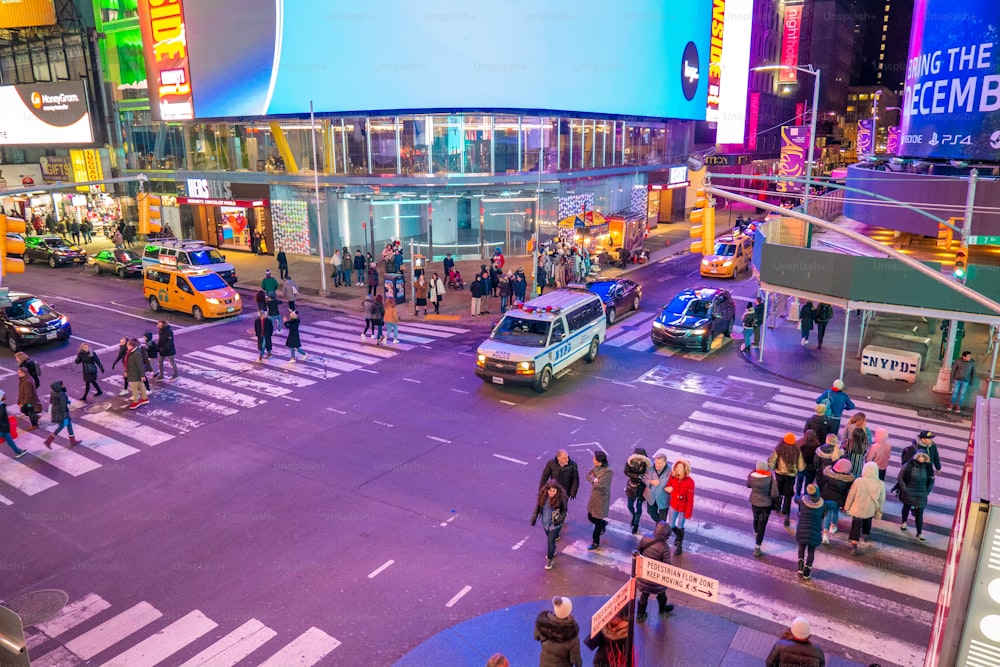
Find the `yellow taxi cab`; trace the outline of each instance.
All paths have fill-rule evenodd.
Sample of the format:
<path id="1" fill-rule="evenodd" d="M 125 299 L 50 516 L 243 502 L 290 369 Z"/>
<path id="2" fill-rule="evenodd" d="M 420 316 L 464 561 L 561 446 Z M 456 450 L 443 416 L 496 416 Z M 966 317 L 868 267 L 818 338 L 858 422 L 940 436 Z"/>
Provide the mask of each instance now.
<path id="1" fill-rule="evenodd" d="M 751 237 L 745 234 L 736 236 L 730 235 L 723 236 L 716 239 L 713 254 L 704 256 L 700 264 L 700 275 L 708 277 L 728 277 L 735 278 L 740 271 L 749 270 L 752 262 L 753 241 Z"/>
<path id="2" fill-rule="evenodd" d="M 238 314 L 242 311 L 241 299 L 238 293 L 215 272 L 206 270 L 184 270 L 161 265 L 146 268 L 144 272 L 144 297 L 148 302 L 152 311 L 170 310 L 189 313 L 198 321 L 208 318 L 220 318 Z"/>

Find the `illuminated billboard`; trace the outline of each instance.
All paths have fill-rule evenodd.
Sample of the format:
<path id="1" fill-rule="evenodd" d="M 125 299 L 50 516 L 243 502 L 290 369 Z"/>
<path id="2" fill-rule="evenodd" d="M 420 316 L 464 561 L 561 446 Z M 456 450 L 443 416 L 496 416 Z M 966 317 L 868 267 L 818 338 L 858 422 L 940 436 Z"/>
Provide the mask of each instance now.
<path id="1" fill-rule="evenodd" d="M 799 50 L 801 35 L 803 6 L 799 4 L 787 4 L 784 11 L 783 28 L 780 56 L 780 64 L 786 68 L 779 70 L 778 83 L 791 83 L 797 81 L 797 72 L 794 68 L 798 66 Z"/>
<path id="2" fill-rule="evenodd" d="M 441 0 L 431 3 L 408 0 L 378 0 L 352 5 L 264 0 L 139 0 L 152 112 L 178 119 L 308 114 L 311 101 L 317 112 L 430 110 L 525 109 L 700 120 L 705 118 L 712 8 L 708 1 L 632 0 L 617 9 L 600 0 L 510 0 L 500 3 Z"/>
<path id="3" fill-rule="evenodd" d="M 57 22 L 53 0 L 0 0 L 0 29 L 9 29 L 25 27 L 53 25 Z"/>
<path id="4" fill-rule="evenodd" d="M 22 145 L 91 144 L 94 140 L 84 83 L 77 81 L 7 86 L 0 86 L 0 145 Z"/>
<path id="5" fill-rule="evenodd" d="M 719 103 L 723 58 L 724 33 L 726 17 L 726 0 L 713 0 L 712 5 L 711 31 L 708 70 L 708 94 L 706 116 L 706 120 L 710 122 L 717 122 L 719 115 Z"/>
<path id="6" fill-rule="evenodd" d="M 1000 5 L 994 0 L 965 0 L 956 14 L 954 0 L 915 0 L 904 91 L 903 114 L 899 155 L 908 157 L 997 160 L 1000 156 L 1000 48 L 995 35 L 995 27 L 1000 20 Z"/>
<path id="7" fill-rule="evenodd" d="M 753 26 L 753 0 L 728 0 L 726 8 L 722 57 L 721 78 L 718 119 L 716 144 L 743 144 L 745 139 L 748 92 L 751 37 Z"/>

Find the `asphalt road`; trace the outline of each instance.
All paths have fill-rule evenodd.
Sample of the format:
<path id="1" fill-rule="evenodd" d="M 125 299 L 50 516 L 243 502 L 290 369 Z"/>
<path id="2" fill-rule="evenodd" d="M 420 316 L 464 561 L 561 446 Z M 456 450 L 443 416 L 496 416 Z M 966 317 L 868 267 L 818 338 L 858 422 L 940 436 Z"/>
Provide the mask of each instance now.
<path id="1" fill-rule="evenodd" d="M 556 381 L 549 393 L 486 384 L 474 375 L 474 352 L 487 330 L 441 323 L 403 326 L 404 345 L 387 349 L 360 342 L 357 316 L 300 306 L 308 363 L 287 364 L 281 335 L 275 338 L 276 357 L 257 365 L 247 319 L 200 326 L 186 316 L 166 315 L 176 328 L 181 379 L 155 385 L 150 405 L 132 413 L 122 409 L 122 398 L 73 410 L 86 447 L 48 452 L 33 433 L 18 438 L 33 454 L 18 461 L 0 454 L 0 499 L 7 539 L 0 541 L 0 597 L 9 601 L 40 589 L 64 590 L 71 605 L 61 618 L 28 629 L 33 665 L 102 664 L 124 654 L 122 664 L 181 664 L 210 654 L 209 664 L 328 664 L 391 664 L 428 637 L 458 622 L 510 605 L 564 595 L 609 595 L 621 585 L 635 539 L 628 531 L 621 468 L 635 445 L 689 456 L 699 490 L 684 553 L 674 564 L 720 581 L 719 598 L 710 603 L 677 593 L 672 601 L 713 611 L 773 633 L 799 611 L 812 615 L 814 633 L 847 657 L 913 665 L 926 642 L 954 502 L 959 454 L 941 441 L 946 467 L 930 507 L 927 544 L 919 544 L 890 521 L 876 522 L 876 545 L 862 557 L 850 557 L 844 535 L 819 551 L 813 582 L 801 583 L 794 571 L 794 535 L 772 518 L 764 559 L 753 558 L 745 475 L 783 433 L 806 421 L 813 399 L 761 376 L 740 358 L 735 341 L 720 339 L 708 354 L 652 350 L 648 337 L 651 316 L 679 289 L 703 283 L 690 257 L 645 267 L 631 276 L 645 286 L 642 310 L 617 322 L 597 360 Z M 156 319 L 142 300 L 140 281 L 32 266 L 10 284 L 45 296 L 72 319 L 75 336 L 103 347 L 151 329 Z M 568 448 L 584 476 L 595 449 L 606 450 L 614 473 L 612 523 L 599 552 L 587 552 L 586 485 L 572 504 L 554 570 L 544 571 L 545 533 L 528 525 L 541 468 L 558 448 Z M 78 369 L 55 365 L 74 355 L 79 339 L 29 352 L 43 364 L 43 386 L 63 373 L 74 396 Z M 899 409 L 866 404 L 872 422 L 890 424 L 897 452 L 925 420 Z M 0 350 L 0 387 L 16 394 L 12 353 Z M 744 279 L 732 283 L 739 311 L 756 287 Z M 960 444 L 959 428 L 940 431 Z"/>

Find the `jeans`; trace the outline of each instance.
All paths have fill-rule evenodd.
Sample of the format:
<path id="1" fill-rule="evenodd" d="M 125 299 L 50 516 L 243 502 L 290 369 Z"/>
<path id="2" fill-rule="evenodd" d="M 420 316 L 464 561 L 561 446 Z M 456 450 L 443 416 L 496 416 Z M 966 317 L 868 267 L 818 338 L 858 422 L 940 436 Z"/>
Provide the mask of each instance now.
<path id="1" fill-rule="evenodd" d="M 343 275 L 343 282 L 346 287 L 351 285 L 352 272 L 352 268 L 344 268 L 342 273 Z"/>
<path id="2" fill-rule="evenodd" d="M 951 403 L 958 407 L 962 407 L 962 402 L 963 404 L 965 394 L 969 386 L 969 381 L 963 380 L 955 380 L 952 394 Z"/>
<path id="3" fill-rule="evenodd" d="M 386 334 L 386 338 L 390 337 L 397 341 L 399 340 L 398 323 L 390 322 L 385 323 Z"/>
<path id="4" fill-rule="evenodd" d="M 301 354 L 305 359 L 306 354 L 301 347 L 289 347 L 290 355 L 292 360 L 296 360 L 296 353 Z"/>
<path id="5" fill-rule="evenodd" d="M 287 263 L 283 263 L 278 265 L 280 279 L 285 280 L 289 274 L 288 267 Z"/>
<path id="6" fill-rule="evenodd" d="M 54 436 L 58 435 L 62 430 L 64 428 L 66 428 L 68 432 L 70 437 L 73 437 L 74 435 L 73 427 L 70 418 L 67 417 L 63 420 L 52 434 Z M 9 437 L 9 434 L 5 434 L 5 436 Z M 12 444 L 12 441 L 8 443 L 8 444 Z"/>
<path id="7" fill-rule="evenodd" d="M 918 535 L 922 533 L 924 508 L 920 507 L 920 508 L 904 504 L 902 505 L 901 519 L 902 523 L 905 524 L 912 508 L 916 529 Z"/>
<path id="8" fill-rule="evenodd" d="M 647 512 L 650 518 L 656 523 L 666 520 L 667 508 L 660 509 L 657 503 L 647 503 Z"/>
<path id="9" fill-rule="evenodd" d="M 372 322 L 372 330 L 375 337 L 376 341 L 380 341 L 383 337 L 383 321 L 379 320 Z M 377 334 L 374 332 L 377 326 Z"/>
<path id="10" fill-rule="evenodd" d="M 269 356 L 272 352 L 272 339 L 269 337 L 262 337 L 258 339 L 258 346 L 259 354 L 262 359 L 265 353 Z"/>
<path id="11" fill-rule="evenodd" d="M 816 470 L 805 470 L 800 472 L 796 475 L 794 489 L 795 489 L 794 493 L 796 496 L 800 496 L 804 487 L 814 482 L 816 477 Z"/>
<path id="12" fill-rule="evenodd" d="M 872 518 L 860 519 L 862 518 L 853 517 L 848 539 L 853 542 L 857 542 L 862 534 L 867 538 L 871 534 Z"/>
<path id="13" fill-rule="evenodd" d="M 791 507 L 791 501 L 794 491 L 795 477 L 790 475 L 776 474 L 775 476 L 777 480 L 778 492 L 782 499 L 781 509 L 780 513 L 787 517 L 790 515 Z"/>
<path id="14" fill-rule="evenodd" d="M 13 451 L 16 454 L 20 454 L 23 450 L 20 449 L 15 443 L 9 432 L 4 432 L 2 435 L 4 440 Z"/>
<path id="15" fill-rule="evenodd" d="M 158 373 L 161 378 L 164 377 L 164 359 L 168 360 L 172 369 L 173 376 L 177 376 L 177 368 L 174 359 L 174 355 L 165 356 L 161 354 L 158 358 Z"/>
<path id="16" fill-rule="evenodd" d="M 588 511 L 588 519 L 594 526 L 592 537 L 593 544 L 599 544 L 601 535 L 604 531 L 607 525 L 607 520 L 593 517 Z"/>
<path id="17" fill-rule="evenodd" d="M 629 497 L 627 500 L 628 508 L 632 518 L 632 525 L 637 527 L 642 515 L 644 499 L 641 495 L 634 498 Z"/>
<path id="18" fill-rule="evenodd" d="M 756 539 L 755 545 L 759 546 L 762 544 L 765 532 L 771 511 L 771 507 L 764 507 L 752 506 L 753 516 L 753 527 Z"/>
<path id="19" fill-rule="evenodd" d="M 832 500 L 824 500 L 824 514 L 822 524 L 823 531 L 828 531 L 831 525 L 836 525 L 839 518 L 839 508 L 836 502 Z"/>
<path id="20" fill-rule="evenodd" d="M 751 349 L 752 342 L 753 328 L 743 327 L 743 349 L 747 351 Z"/>
<path id="21" fill-rule="evenodd" d="M 500 296 L 500 312 L 502 313 L 506 312 L 510 298 L 509 296 Z"/>
<path id="22" fill-rule="evenodd" d="M 272 321 L 273 329 L 276 333 L 282 331 L 281 317 L 280 316 L 271 316 L 268 318 Z"/>
<path id="23" fill-rule="evenodd" d="M 667 523 L 670 528 L 683 529 L 686 521 L 686 516 L 681 512 L 670 507 L 668 514 Z"/>
<path id="24" fill-rule="evenodd" d="M 556 540 L 558 539 L 562 524 L 554 526 L 550 530 L 546 530 L 547 540 L 547 558 L 550 559 L 554 558 L 556 547 Z"/>

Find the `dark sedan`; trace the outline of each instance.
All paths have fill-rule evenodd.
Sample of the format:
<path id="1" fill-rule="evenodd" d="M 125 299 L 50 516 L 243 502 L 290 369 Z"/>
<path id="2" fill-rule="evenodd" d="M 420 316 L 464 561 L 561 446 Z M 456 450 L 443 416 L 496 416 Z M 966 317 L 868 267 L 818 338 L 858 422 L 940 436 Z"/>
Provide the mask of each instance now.
<path id="1" fill-rule="evenodd" d="M 82 248 L 57 236 L 47 236 L 43 237 L 29 237 L 25 242 L 24 262 L 29 265 L 35 261 L 47 262 L 49 266 L 54 268 L 61 265 L 68 264 L 82 265 L 87 262 L 87 254 Z"/>
<path id="2" fill-rule="evenodd" d="M 639 309 L 642 293 L 642 287 L 637 283 L 628 279 L 602 279 L 593 281 L 587 283 L 586 287 L 599 296 L 604 303 L 608 325 L 614 324 L 620 314 L 629 311 L 635 311 Z"/>
<path id="3" fill-rule="evenodd" d="M 53 341 L 65 341 L 71 336 L 72 330 L 68 318 L 55 311 L 46 303 L 33 295 L 11 291 L 4 300 L 0 300 L 0 326 L 7 346 L 15 352 L 25 347 Z"/>
<path id="4" fill-rule="evenodd" d="M 717 335 L 730 336 L 736 316 L 735 305 L 729 290 L 712 288 L 688 289 L 681 292 L 667 305 L 653 322 L 651 334 L 652 341 L 656 344 L 665 344 L 677 347 L 698 349 L 707 353 Z"/>
<path id="5" fill-rule="evenodd" d="M 142 276 L 142 260 L 137 254 L 129 250 L 119 249 L 110 249 L 101 251 L 89 258 L 88 262 L 92 268 L 95 274 L 99 275 L 104 272 L 117 274 L 120 278 Z"/>

